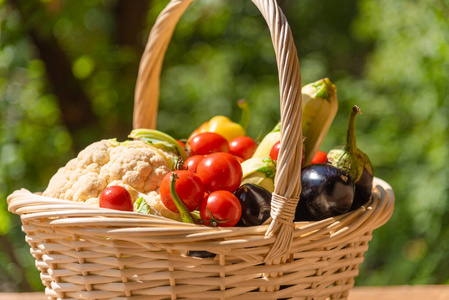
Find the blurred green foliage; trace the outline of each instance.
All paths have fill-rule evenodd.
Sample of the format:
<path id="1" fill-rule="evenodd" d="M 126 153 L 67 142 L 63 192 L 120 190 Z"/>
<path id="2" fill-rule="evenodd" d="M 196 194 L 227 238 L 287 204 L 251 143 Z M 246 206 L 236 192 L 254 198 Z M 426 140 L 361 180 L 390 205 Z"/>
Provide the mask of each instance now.
<path id="1" fill-rule="evenodd" d="M 396 194 L 395 214 L 386 225 L 376 230 L 356 281 L 357 285 L 420 284 L 449 284 L 447 253 L 449 249 L 449 140 L 449 4 L 447 0 L 410 1 L 406 0 L 292 1 L 279 1 L 290 23 L 298 50 L 303 84 L 328 76 L 338 86 L 339 112 L 321 149 L 326 151 L 343 143 L 349 110 L 356 103 L 364 113 L 357 120 L 358 147 L 370 156 L 376 175 L 390 183 Z M 7 211 L 6 196 L 21 187 L 40 192 L 57 169 L 77 153 L 75 145 L 85 146 L 99 139 L 113 137 L 123 140 L 131 129 L 134 88 L 140 56 L 150 28 L 167 1 L 153 1 L 147 17 L 147 27 L 140 40 L 141 48 L 117 44 L 114 35 L 118 25 L 115 10 L 118 0 L 36 1 L 43 9 L 34 11 L 33 17 L 25 20 L 7 0 L 0 2 L 0 169 L 0 270 L 0 291 L 39 290 L 43 288 L 21 231 L 19 218 Z M 225 1 L 201 0 L 194 3 L 182 17 L 167 52 L 161 77 L 161 98 L 158 117 L 158 128 L 178 138 L 184 138 L 201 123 L 219 113 L 238 121 L 240 114 L 235 101 L 241 98 L 247 99 L 253 111 L 248 135 L 259 139 L 275 125 L 279 117 L 279 91 L 275 57 L 268 30 L 256 7 L 249 1 Z M 89 97 L 99 128 L 72 135 L 62 121 L 57 99 L 46 76 L 47 69 L 26 29 L 37 24 L 40 36 L 53 36 L 70 60 L 73 74 Z"/>

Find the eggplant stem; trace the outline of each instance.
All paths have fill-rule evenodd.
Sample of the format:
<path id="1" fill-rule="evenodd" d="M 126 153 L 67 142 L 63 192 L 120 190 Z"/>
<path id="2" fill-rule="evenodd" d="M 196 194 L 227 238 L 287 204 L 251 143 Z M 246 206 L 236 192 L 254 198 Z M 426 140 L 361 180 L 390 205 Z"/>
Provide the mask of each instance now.
<path id="1" fill-rule="evenodd" d="M 347 132 L 345 150 L 346 151 L 352 154 L 353 154 L 357 151 L 356 136 L 355 126 L 357 113 L 358 114 L 363 114 L 358 106 L 354 105 L 351 111 L 349 119 Z"/>

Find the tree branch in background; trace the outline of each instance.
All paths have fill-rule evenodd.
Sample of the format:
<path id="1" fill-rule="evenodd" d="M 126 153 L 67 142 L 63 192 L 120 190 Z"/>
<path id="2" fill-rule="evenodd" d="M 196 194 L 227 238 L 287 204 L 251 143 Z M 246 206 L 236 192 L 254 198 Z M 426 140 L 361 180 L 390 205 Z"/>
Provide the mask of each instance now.
<path id="1" fill-rule="evenodd" d="M 152 2 L 151 0 L 118 0 L 112 10 L 115 21 L 114 29 L 111 40 L 118 48 L 133 55 L 133 60 L 125 64 L 120 64 L 115 67 L 115 71 L 122 77 L 127 79 L 126 85 L 121 86 L 126 89 L 122 91 L 122 101 L 121 105 L 126 107 L 123 117 L 117 119 L 117 123 L 112 134 L 117 137 L 127 137 L 132 127 L 132 118 L 134 102 L 134 90 L 137 78 L 140 58 L 143 54 L 148 35 L 148 29 L 147 18 Z"/>
<path id="2" fill-rule="evenodd" d="M 17 0 L 7 0 L 11 5 L 18 10 L 22 18 L 25 32 L 36 47 L 40 58 L 45 63 L 48 82 L 52 91 L 56 97 L 59 105 L 62 121 L 73 138 L 74 150 L 78 151 L 84 145 L 80 140 L 82 133 L 92 129 L 101 130 L 97 116 L 93 113 L 90 96 L 84 91 L 80 82 L 72 72 L 72 63 L 66 52 L 61 48 L 52 32 L 47 30 L 44 35 L 39 24 L 43 17 L 35 17 L 40 14 L 44 16 L 56 5 L 57 10 L 61 9 L 58 1 L 54 2 L 48 7 L 40 1 L 33 0 L 25 2 Z M 143 53 L 145 40 L 143 34 L 146 27 L 146 18 L 152 0 L 137 0 L 131 1 L 119 0 L 113 10 L 116 21 L 115 37 L 114 42 L 121 46 L 130 46 L 138 50 L 138 54 Z M 121 71 L 134 73 L 137 78 L 138 62 L 129 69 Z"/>
<path id="3" fill-rule="evenodd" d="M 68 130 L 74 138 L 74 147 L 78 149 L 77 132 L 78 132 L 97 125 L 97 119 L 92 109 L 89 97 L 84 91 L 80 83 L 72 72 L 72 65 L 70 60 L 65 52 L 59 45 L 57 40 L 53 34 L 41 34 L 38 30 L 40 24 L 32 24 L 32 20 L 38 20 L 34 15 L 39 12 L 45 15 L 45 9 L 40 1 L 26 2 L 15 0 L 8 0 L 11 5 L 18 10 L 24 23 L 24 29 L 31 40 L 38 50 L 39 56 L 46 66 L 46 72 L 51 89 L 57 98 L 61 114 L 61 118 Z"/>
<path id="4" fill-rule="evenodd" d="M 132 1 L 124 0 L 119 0 L 115 9 L 115 13 L 117 22 L 116 43 L 120 45 L 127 45 L 137 47 L 143 51 L 144 47 L 143 41 L 143 32 L 146 26 L 146 19 L 152 0 L 136 0 Z"/>
<path id="5" fill-rule="evenodd" d="M 39 50 L 40 57 L 45 63 L 49 80 L 53 91 L 57 97 L 61 112 L 62 120 L 70 132 L 74 132 L 80 129 L 94 125 L 96 122 L 96 118 L 92 110 L 89 98 L 82 88 L 79 82 L 72 73 L 72 66 L 65 52 L 60 48 L 56 39 L 52 36 L 43 40 L 35 30 L 30 30 L 29 34 L 34 43 Z"/>

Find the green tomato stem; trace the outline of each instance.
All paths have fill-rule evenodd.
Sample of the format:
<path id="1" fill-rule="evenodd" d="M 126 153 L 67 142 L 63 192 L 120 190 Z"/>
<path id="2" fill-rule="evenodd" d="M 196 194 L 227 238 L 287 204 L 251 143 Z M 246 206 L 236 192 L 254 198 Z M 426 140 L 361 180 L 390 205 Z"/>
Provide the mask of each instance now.
<path id="1" fill-rule="evenodd" d="M 170 187 L 169 185 L 171 196 L 177 208 L 180 213 L 182 221 L 186 223 L 196 223 L 192 216 L 191 216 L 189 211 L 185 205 L 181 200 L 177 194 L 175 187 L 176 180 L 179 179 L 178 175 L 174 172 L 172 172 L 170 180 Z"/>
<path id="2" fill-rule="evenodd" d="M 229 219 L 220 221 L 216 219 L 210 211 L 207 205 L 206 208 L 206 209 L 211 219 L 206 221 L 209 222 L 209 226 L 212 227 L 218 227 L 220 223 L 224 223 L 230 220 L 227 220 Z"/>

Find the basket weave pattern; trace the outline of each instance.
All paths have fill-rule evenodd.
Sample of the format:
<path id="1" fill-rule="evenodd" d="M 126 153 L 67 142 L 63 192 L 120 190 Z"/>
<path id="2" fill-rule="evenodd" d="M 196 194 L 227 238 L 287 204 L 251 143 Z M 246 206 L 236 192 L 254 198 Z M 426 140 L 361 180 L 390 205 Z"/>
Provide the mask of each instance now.
<path id="1" fill-rule="evenodd" d="M 266 226 L 256 226 L 244 228 L 213 228 L 186 224 L 158 217 L 128 212 L 116 212 L 63 200 L 57 200 L 33 194 L 25 190 L 16 191 L 8 198 L 10 210 L 20 215 L 28 242 L 50 299 L 275 299 L 292 297 L 296 299 L 345 299 L 354 283 L 354 277 L 358 275 L 358 267 L 371 239 L 372 230 L 384 224 L 391 217 L 394 195 L 388 184 L 376 177 L 373 199 L 366 205 L 351 213 L 317 222 L 298 222 L 295 226 L 292 247 L 281 263 L 268 265 L 263 262 L 275 238 L 265 236 Z M 211 258 L 200 258 L 188 256 L 188 251 L 196 250 L 208 251 L 218 255 Z M 282 277 L 268 277 L 269 273 L 282 273 Z M 274 290 L 260 292 L 261 288 Z"/>
<path id="2" fill-rule="evenodd" d="M 356 277 L 374 230 L 386 223 L 393 213 L 394 195 L 390 186 L 383 180 L 374 178 L 373 198 L 359 209 L 349 213 L 317 222 L 292 222 L 301 187 L 299 167 L 302 153 L 301 118 L 301 80 L 296 50 L 287 21 L 274 0 L 253 0 L 267 22 L 275 51 L 279 73 L 281 120 L 281 147 L 273 197 L 272 220 L 269 225 L 227 228 L 215 228 L 179 222 L 156 216 L 97 208 L 80 203 L 41 196 L 23 189 L 16 191 L 7 198 L 10 212 L 20 215 L 26 237 L 49 299 L 278 299 L 346 299 Z M 159 79 L 164 55 L 178 20 L 193 0 L 172 0 L 159 16 L 150 34 L 145 52 L 142 57 L 136 88 L 134 119 L 134 128 L 155 128 L 159 93 Z M 205 258 L 193 257 L 193 251 L 209 251 L 213 256 Z"/>

